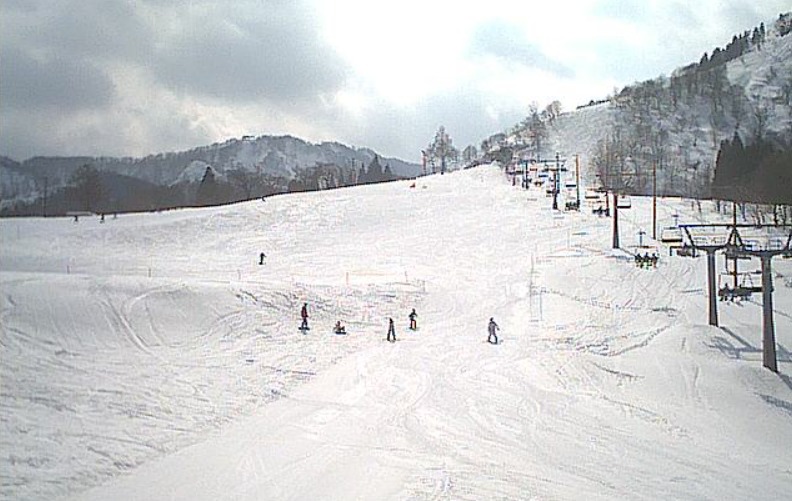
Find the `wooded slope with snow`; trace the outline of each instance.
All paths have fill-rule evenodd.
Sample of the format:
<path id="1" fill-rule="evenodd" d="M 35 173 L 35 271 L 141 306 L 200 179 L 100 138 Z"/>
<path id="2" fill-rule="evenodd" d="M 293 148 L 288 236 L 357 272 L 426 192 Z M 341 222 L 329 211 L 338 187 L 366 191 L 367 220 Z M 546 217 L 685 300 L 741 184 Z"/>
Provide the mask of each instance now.
<path id="1" fill-rule="evenodd" d="M 769 21 L 767 33 L 761 43 L 751 44 L 745 41 L 745 52 L 733 59 L 712 64 L 693 64 L 677 69 L 670 75 L 626 86 L 604 103 L 564 113 L 547 122 L 547 136 L 542 156 L 548 157 L 558 152 L 567 157 L 579 154 L 587 176 L 593 183 L 597 158 L 607 158 L 606 147 L 623 158 L 629 158 L 628 172 L 637 174 L 630 181 L 630 192 L 651 194 L 651 165 L 657 165 L 657 188 L 660 193 L 683 194 L 687 196 L 708 197 L 721 142 L 738 134 L 746 145 L 760 140 L 784 150 L 792 150 L 792 33 Z"/>

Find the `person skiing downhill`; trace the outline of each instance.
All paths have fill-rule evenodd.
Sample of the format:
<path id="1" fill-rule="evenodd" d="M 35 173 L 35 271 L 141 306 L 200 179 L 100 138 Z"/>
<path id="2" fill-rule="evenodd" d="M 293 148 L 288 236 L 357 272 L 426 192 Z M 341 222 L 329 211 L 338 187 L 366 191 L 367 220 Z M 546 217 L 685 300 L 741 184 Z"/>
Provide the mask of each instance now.
<path id="1" fill-rule="evenodd" d="M 387 341 L 391 342 L 395 342 L 396 340 L 394 322 L 392 318 L 389 318 L 389 324 L 387 334 Z"/>
<path id="2" fill-rule="evenodd" d="M 410 325 L 409 329 L 415 331 L 417 328 L 417 320 L 416 322 L 417 314 L 415 309 L 414 307 L 409 315 Z"/>
<path id="3" fill-rule="evenodd" d="M 309 330 L 308 321 L 307 303 L 304 303 L 302 307 L 301 312 L 302 323 L 300 327 L 300 330 Z"/>
<path id="4" fill-rule="evenodd" d="M 489 321 L 488 330 L 489 334 L 487 340 L 489 342 L 492 344 L 498 344 L 498 338 L 496 332 L 500 328 L 495 322 L 492 316 Z M 494 343 L 492 340 L 494 337 Z"/>

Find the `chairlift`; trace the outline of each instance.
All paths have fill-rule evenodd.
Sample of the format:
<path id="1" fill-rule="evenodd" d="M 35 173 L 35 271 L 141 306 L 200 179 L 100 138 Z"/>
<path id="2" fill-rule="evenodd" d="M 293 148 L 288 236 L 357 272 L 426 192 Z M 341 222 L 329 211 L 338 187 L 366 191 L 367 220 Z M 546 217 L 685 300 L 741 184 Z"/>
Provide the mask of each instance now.
<path id="1" fill-rule="evenodd" d="M 622 209 L 627 209 L 631 208 L 631 199 L 629 195 L 623 195 L 618 198 L 617 208 Z"/>
<path id="2" fill-rule="evenodd" d="M 747 299 L 753 294 L 762 292 L 762 286 L 755 286 L 751 277 L 752 272 L 742 272 L 738 273 L 740 280 L 737 286 L 732 288 L 727 283 L 721 286 L 721 282 L 733 279 L 733 274 L 727 272 L 719 275 L 718 282 L 718 295 L 721 301 L 738 299 L 742 300 Z"/>
<path id="3" fill-rule="evenodd" d="M 752 258 L 748 255 L 740 253 L 740 247 L 733 245 L 727 245 L 724 249 L 724 254 L 726 258 L 732 260 L 736 259 L 745 260 L 749 260 Z M 750 247 L 743 246 L 747 249 Z"/>
<path id="4" fill-rule="evenodd" d="M 699 255 L 695 247 L 691 245 L 687 245 L 687 244 L 683 242 L 682 245 L 676 248 L 676 252 L 677 256 L 684 257 L 690 257 L 695 258 Z"/>
<path id="5" fill-rule="evenodd" d="M 669 244 L 677 244 L 682 243 L 683 239 L 682 231 L 676 227 L 669 227 L 661 229 L 661 242 Z"/>
<path id="6" fill-rule="evenodd" d="M 600 198 L 600 193 L 593 189 L 587 189 L 585 193 L 584 198 L 587 200 L 599 200 Z"/>

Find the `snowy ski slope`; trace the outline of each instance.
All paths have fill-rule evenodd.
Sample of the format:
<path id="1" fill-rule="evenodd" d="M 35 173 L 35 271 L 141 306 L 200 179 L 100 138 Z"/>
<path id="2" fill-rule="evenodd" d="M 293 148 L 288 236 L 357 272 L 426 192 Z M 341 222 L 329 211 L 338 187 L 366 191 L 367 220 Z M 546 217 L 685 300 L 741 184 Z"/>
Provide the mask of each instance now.
<path id="1" fill-rule="evenodd" d="M 786 499 L 792 488 L 792 260 L 774 261 L 779 375 L 761 368 L 761 299 L 719 305 L 722 329 L 707 326 L 705 260 L 673 257 L 662 246 L 657 270 L 637 269 L 628 253 L 642 228 L 650 233 L 651 201 L 633 197 L 633 208 L 620 214 L 624 251 L 610 251 L 610 220 L 596 217 L 585 204 L 581 213 L 554 213 L 543 191 L 515 189 L 495 165 L 405 182 L 290 195 L 225 207 L 120 216 L 116 219 L 6 219 L 0 221 L 0 347 L 0 496 L 4 499 L 142 500 L 333 499 Z M 671 225 L 674 212 L 685 222 L 717 219 L 711 205 L 664 199 L 659 208 L 661 226 Z M 301 303 L 309 302 L 312 329 L 306 336 L 297 331 Z M 500 324 L 500 346 L 485 343 L 489 316 Z M 398 343 L 384 342 L 388 316 L 396 320 Z M 419 331 L 409 333 L 407 314 L 417 308 Z M 341 318 L 350 334 L 336 337 L 330 328 Z"/>

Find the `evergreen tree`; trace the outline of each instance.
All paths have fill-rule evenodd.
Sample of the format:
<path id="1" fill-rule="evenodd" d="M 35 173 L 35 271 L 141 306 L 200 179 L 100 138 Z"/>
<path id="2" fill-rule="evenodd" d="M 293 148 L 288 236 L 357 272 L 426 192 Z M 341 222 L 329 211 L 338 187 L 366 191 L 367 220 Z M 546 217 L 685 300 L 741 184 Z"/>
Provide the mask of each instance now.
<path id="1" fill-rule="evenodd" d="M 699 64 L 700 68 L 703 69 L 707 69 L 707 67 L 709 63 L 709 58 L 707 52 L 704 52 L 704 53 L 700 59 Z"/>
<path id="2" fill-rule="evenodd" d="M 209 165 L 207 167 L 198 189 L 196 200 L 197 205 L 202 206 L 206 206 L 213 205 L 218 203 L 218 187 L 213 170 Z"/>
<path id="3" fill-rule="evenodd" d="M 789 168 L 792 163 L 792 151 L 777 151 L 771 153 L 764 158 L 760 165 L 759 174 L 755 179 L 760 183 L 756 190 L 760 195 L 762 202 L 772 203 L 792 204 L 792 192 L 789 188 L 792 184 L 792 169 Z"/>
<path id="4" fill-rule="evenodd" d="M 88 164 L 84 164 L 77 169 L 71 176 L 70 181 L 76 201 L 80 206 L 82 210 L 94 212 L 93 211 L 98 209 L 104 198 L 104 190 L 99 173 L 94 167 Z"/>
<path id="5" fill-rule="evenodd" d="M 380 164 L 379 159 L 377 154 L 374 158 L 370 163 L 367 170 L 368 174 L 369 182 L 374 183 L 383 181 L 383 170 Z"/>
<path id="6" fill-rule="evenodd" d="M 365 168 L 365 164 L 361 162 L 361 167 L 358 175 L 357 182 L 359 184 L 367 184 L 369 181 L 367 173 Z"/>

